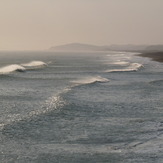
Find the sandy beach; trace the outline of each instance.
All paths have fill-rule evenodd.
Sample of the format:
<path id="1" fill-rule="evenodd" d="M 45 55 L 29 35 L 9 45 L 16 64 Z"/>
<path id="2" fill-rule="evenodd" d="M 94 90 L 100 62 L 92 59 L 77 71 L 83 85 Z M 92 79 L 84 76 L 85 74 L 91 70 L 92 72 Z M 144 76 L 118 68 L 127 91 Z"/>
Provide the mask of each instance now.
<path id="1" fill-rule="evenodd" d="M 155 61 L 162 62 L 163 62 L 163 52 L 148 52 L 150 53 L 145 53 L 139 54 L 139 56 L 146 57 L 148 57 Z"/>

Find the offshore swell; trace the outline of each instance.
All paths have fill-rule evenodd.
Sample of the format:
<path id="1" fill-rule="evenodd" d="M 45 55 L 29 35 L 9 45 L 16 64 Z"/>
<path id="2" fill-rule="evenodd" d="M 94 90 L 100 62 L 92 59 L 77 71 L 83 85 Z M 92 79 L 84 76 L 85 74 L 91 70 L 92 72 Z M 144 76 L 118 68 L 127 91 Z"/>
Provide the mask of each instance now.
<path id="1" fill-rule="evenodd" d="M 0 158 L 1 162 L 104 162 L 149 162 L 162 161 L 162 148 L 161 144 L 163 128 L 162 119 L 162 71 L 163 68 L 161 63 L 151 61 L 147 58 L 141 58 L 129 53 L 116 53 L 118 52 L 88 54 L 82 53 L 75 54 L 61 53 L 59 54 L 46 52 L 46 58 L 44 54 L 37 54 L 36 58 L 32 58 L 33 54 L 21 59 L 20 55 L 12 62 L 7 58 L 1 59 L 3 69 L 7 65 L 11 65 L 16 64 L 25 68 L 24 73 L 14 70 L 0 76 L 0 99 L 1 104 L 0 113 L 1 111 L 0 121 L 1 125 L 0 130 L 1 151 Z M 30 71 L 32 67 L 36 71 Z"/>

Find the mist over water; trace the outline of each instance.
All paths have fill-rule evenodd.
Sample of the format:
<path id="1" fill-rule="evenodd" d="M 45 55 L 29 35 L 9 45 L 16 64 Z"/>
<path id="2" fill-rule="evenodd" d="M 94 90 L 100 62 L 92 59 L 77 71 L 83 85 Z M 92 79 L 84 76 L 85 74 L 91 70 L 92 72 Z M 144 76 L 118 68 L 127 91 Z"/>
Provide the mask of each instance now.
<path id="1" fill-rule="evenodd" d="M 163 124 L 162 120 L 163 112 L 163 104 L 162 100 L 163 94 L 163 67 L 162 63 L 154 62 L 147 58 L 136 57 L 134 53 L 116 52 L 99 52 L 93 53 L 75 52 L 73 53 L 35 52 L 1 52 L 0 59 L 0 158 L 0 162 L 37 162 L 41 163 L 50 162 L 72 163 L 81 162 L 98 162 L 135 163 L 140 162 L 145 163 L 162 162 L 163 144 Z M 10 58 L 14 53 L 14 57 Z"/>

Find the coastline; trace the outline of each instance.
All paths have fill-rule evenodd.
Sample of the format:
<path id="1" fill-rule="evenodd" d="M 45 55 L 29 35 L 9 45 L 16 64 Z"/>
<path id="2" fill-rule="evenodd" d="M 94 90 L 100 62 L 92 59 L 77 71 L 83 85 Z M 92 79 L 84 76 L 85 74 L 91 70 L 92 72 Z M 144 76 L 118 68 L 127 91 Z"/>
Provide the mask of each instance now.
<path id="1" fill-rule="evenodd" d="M 153 61 L 162 62 L 163 62 L 163 52 L 146 52 L 148 53 L 143 53 L 138 55 L 138 56 L 151 58 Z"/>

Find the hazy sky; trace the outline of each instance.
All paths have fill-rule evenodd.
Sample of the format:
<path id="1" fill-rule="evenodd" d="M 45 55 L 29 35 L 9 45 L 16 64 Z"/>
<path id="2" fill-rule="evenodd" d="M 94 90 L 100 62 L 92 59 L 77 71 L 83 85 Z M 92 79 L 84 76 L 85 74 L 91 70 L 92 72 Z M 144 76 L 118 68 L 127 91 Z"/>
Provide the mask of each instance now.
<path id="1" fill-rule="evenodd" d="M 75 42 L 87 43 L 99 45 L 120 44 L 163 44 L 163 0 L 0 0 L 0 50 L 40 50 L 47 49 L 51 46 Z"/>

